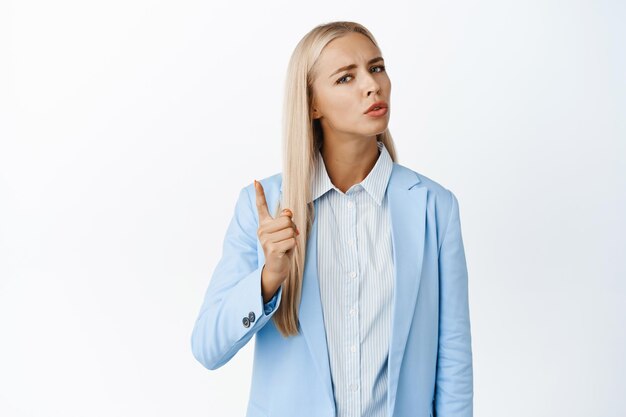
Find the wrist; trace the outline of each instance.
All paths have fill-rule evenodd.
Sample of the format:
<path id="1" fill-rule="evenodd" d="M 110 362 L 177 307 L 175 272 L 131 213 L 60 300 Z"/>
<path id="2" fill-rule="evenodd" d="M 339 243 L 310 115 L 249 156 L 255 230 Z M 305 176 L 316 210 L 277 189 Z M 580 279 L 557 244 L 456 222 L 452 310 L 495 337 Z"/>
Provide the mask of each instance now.
<path id="1" fill-rule="evenodd" d="M 265 269 L 265 264 L 262 269 L 261 278 L 261 287 L 263 302 L 266 303 L 273 297 L 279 288 L 282 281 L 280 280 L 270 272 Z"/>

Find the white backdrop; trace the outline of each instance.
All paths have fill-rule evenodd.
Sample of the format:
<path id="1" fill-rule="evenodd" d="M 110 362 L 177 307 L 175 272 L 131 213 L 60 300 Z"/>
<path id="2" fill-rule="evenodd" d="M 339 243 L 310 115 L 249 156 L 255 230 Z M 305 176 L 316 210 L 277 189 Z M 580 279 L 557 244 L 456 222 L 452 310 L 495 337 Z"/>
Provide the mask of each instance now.
<path id="1" fill-rule="evenodd" d="M 189 338 L 208 282 L 221 253 L 222 242 L 240 187 L 280 171 L 280 124 L 284 75 L 289 57 L 298 40 L 315 25 L 332 20 L 356 20 L 370 29 L 379 41 L 393 86 L 390 128 L 397 145 L 400 162 L 451 189 L 459 199 L 469 276 L 475 383 L 476 417 L 623 416 L 626 408 L 625 256 L 626 158 L 626 5 L 618 1 L 493 0 L 389 3 L 360 1 L 297 3 L 273 1 L 221 4 L 204 1 L 20 1 L 0 3 L 0 416 L 244 416 L 249 391 L 254 339 L 222 368 L 209 372 L 192 357 Z"/>

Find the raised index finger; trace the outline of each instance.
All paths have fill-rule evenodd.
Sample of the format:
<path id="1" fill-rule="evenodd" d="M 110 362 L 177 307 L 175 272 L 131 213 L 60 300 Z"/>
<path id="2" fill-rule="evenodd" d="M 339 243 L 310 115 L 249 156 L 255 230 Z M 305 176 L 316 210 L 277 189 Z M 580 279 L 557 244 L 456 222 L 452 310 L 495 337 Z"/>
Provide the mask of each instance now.
<path id="1" fill-rule="evenodd" d="M 272 218 L 269 212 L 263 187 L 261 183 L 255 180 L 254 180 L 256 195 L 256 204 L 260 222 L 269 219 L 273 219 Z"/>

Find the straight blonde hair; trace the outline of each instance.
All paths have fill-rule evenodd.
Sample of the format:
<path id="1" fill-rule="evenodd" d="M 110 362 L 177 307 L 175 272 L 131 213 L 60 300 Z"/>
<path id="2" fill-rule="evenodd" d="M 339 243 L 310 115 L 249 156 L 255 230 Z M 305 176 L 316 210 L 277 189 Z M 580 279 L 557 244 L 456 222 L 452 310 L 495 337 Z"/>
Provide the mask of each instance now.
<path id="1" fill-rule="evenodd" d="M 366 36 L 378 47 L 377 43 L 372 34 L 361 24 L 348 21 L 336 21 L 316 26 L 301 39 L 295 48 L 289 61 L 285 83 L 283 108 L 282 143 L 283 149 L 282 196 L 274 216 L 276 218 L 283 208 L 290 208 L 294 214 L 292 218 L 301 233 L 296 237 L 297 241 L 289 275 L 282 285 L 283 291 L 280 304 L 273 317 L 276 327 L 284 337 L 298 335 L 298 314 L 301 296 L 307 241 L 315 214 L 311 194 L 312 178 L 314 178 L 318 152 L 323 140 L 323 133 L 319 120 L 312 119 L 310 110 L 313 96 L 312 84 L 316 76 L 315 65 L 324 47 L 332 40 L 353 32 L 361 33 Z M 387 130 L 377 135 L 377 141 L 383 142 L 393 161 L 397 162 L 395 147 L 390 132 Z"/>

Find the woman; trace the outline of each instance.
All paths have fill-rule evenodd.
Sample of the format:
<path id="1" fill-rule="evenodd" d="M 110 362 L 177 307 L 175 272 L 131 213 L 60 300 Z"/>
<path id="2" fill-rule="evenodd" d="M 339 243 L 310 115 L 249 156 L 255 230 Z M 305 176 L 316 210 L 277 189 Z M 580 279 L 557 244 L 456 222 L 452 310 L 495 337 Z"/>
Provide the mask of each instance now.
<path id="1" fill-rule="evenodd" d="M 334 22 L 313 28 L 298 44 L 291 58 L 285 91 L 283 171 L 242 188 L 224 240 L 223 254 L 213 274 L 190 340 L 195 358 L 210 370 L 223 366 L 255 335 L 254 365 L 247 416 L 298 417 L 414 416 L 471 417 L 473 412 L 473 379 L 466 262 L 461 232 L 458 201 L 452 192 L 425 176 L 397 163 L 394 145 L 388 129 L 391 85 L 379 47 L 369 30 L 355 22 Z"/>

